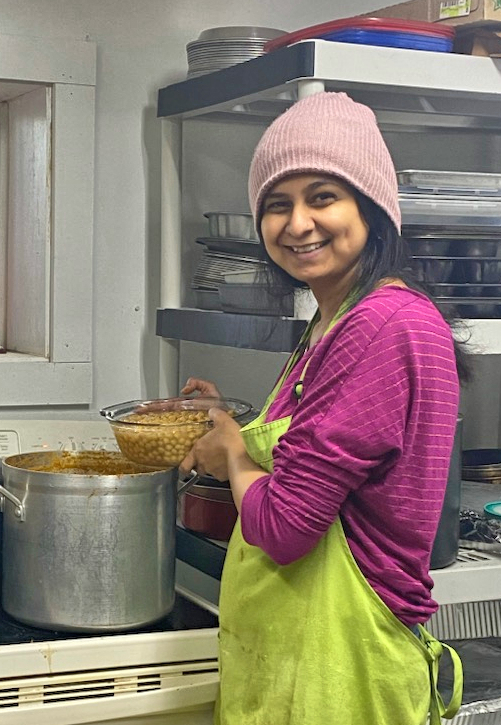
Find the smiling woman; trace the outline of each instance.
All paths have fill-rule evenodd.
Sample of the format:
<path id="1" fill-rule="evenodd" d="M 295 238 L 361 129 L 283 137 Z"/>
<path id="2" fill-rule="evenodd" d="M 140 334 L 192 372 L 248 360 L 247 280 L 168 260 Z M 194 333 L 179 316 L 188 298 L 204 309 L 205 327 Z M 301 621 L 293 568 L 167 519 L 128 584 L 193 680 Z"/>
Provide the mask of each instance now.
<path id="1" fill-rule="evenodd" d="M 422 626 L 436 610 L 428 568 L 444 497 L 457 417 L 459 390 L 455 344 L 449 326 L 431 300 L 408 276 L 402 239 L 396 173 L 372 111 L 341 93 L 319 93 L 296 103 L 269 127 L 256 148 L 249 175 L 249 197 L 263 253 L 281 288 L 310 287 L 319 307 L 256 420 L 241 429 L 222 411 L 212 411 L 213 429 L 195 444 L 182 465 L 203 470 L 229 482 L 240 517 L 229 544 L 224 567 L 219 605 L 221 686 L 216 716 L 216 725 L 316 725 L 320 722 L 397 725 L 440 725 L 441 715 L 453 716 L 460 704 L 461 682 L 459 662 L 453 702 L 446 712 L 436 691 L 436 670 L 443 648 Z"/>

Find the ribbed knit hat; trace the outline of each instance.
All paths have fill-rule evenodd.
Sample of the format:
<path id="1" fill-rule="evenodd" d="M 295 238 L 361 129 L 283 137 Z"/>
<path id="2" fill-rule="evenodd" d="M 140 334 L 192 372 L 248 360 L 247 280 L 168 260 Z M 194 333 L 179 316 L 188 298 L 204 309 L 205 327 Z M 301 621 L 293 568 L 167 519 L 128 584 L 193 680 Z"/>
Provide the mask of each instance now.
<path id="1" fill-rule="evenodd" d="M 355 102 L 344 93 L 322 92 L 308 97 L 297 102 L 273 122 L 264 133 L 255 150 L 249 173 L 249 199 L 257 229 L 259 230 L 262 213 L 261 207 L 265 194 L 281 178 L 300 172 L 316 172 L 332 174 L 349 183 L 380 206 L 388 215 L 400 232 L 401 214 L 398 201 L 398 188 L 395 169 L 389 152 L 378 127 L 375 115 L 369 107 Z"/>

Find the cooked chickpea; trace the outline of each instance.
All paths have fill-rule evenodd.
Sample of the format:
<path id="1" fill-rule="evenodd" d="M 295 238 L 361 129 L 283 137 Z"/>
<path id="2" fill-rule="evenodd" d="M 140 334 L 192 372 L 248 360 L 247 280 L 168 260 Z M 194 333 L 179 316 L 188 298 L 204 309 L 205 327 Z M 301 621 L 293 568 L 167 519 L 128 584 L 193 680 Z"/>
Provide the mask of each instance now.
<path id="1" fill-rule="evenodd" d="M 196 440 L 208 431 L 210 423 L 207 411 L 199 410 L 177 410 L 146 414 L 138 413 L 130 414 L 122 421 L 114 423 L 113 427 L 117 442 L 123 454 L 129 459 L 138 463 L 154 467 L 175 467 L 179 465 L 193 446 Z M 129 425 L 136 422 L 139 425 Z M 123 421 L 128 425 L 121 425 Z"/>

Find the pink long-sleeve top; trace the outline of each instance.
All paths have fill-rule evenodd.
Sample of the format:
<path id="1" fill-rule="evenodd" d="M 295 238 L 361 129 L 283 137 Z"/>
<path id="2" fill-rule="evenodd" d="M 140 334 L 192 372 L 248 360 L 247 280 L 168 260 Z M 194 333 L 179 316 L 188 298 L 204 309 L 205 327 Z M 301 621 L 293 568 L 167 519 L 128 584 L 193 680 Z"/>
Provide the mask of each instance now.
<path id="1" fill-rule="evenodd" d="M 277 564 L 286 565 L 309 553 L 340 514 L 348 544 L 362 573 L 381 598 L 400 620 L 410 626 L 426 621 L 438 607 L 431 596 L 433 582 L 429 574 L 430 557 L 443 502 L 457 418 L 459 389 L 451 331 L 430 300 L 416 291 L 388 285 L 368 295 L 294 365 L 266 417 L 270 421 L 292 414 L 291 425 L 274 450 L 274 473 L 258 478 L 247 491 L 242 502 L 241 519 L 243 536 L 249 544 L 261 547 Z M 301 400 L 294 395 L 294 387 L 308 361 Z"/>

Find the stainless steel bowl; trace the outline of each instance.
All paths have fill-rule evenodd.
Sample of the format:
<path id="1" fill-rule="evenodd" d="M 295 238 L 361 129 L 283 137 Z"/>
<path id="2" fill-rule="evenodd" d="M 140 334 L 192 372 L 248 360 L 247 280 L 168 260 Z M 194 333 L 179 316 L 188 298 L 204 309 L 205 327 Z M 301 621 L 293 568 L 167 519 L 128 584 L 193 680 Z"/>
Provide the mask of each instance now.
<path id="1" fill-rule="evenodd" d="M 209 233 L 211 237 L 247 240 L 258 240 L 254 225 L 252 214 L 248 213 L 208 212 L 203 215 L 208 219 L 209 225 Z"/>

